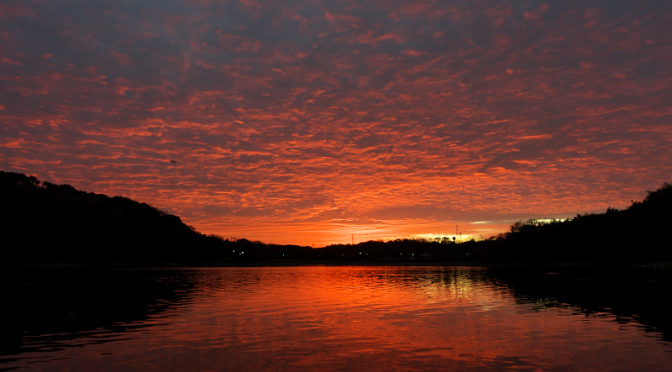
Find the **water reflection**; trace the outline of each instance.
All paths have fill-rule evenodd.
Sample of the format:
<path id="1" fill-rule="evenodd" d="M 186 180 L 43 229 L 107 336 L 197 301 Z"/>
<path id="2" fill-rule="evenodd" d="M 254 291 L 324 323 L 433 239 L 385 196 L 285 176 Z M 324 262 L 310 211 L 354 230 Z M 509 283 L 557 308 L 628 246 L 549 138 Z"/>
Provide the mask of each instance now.
<path id="1" fill-rule="evenodd" d="M 618 270 L 579 268 L 556 270 L 542 268 L 518 271 L 506 270 L 490 270 L 490 279 L 511 290 L 517 302 L 522 305 L 531 305 L 538 310 L 549 308 L 569 308 L 588 316 L 598 316 L 607 315 L 620 323 L 639 324 L 654 337 L 660 337 L 667 342 L 672 341 L 672 319 L 669 315 L 670 309 L 667 297 L 672 280 L 672 273 L 667 271 L 644 269 Z"/>
<path id="2" fill-rule="evenodd" d="M 27 353 L 58 351 L 69 347 L 105 343 L 124 339 L 128 333 L 138 331 L 156 321 L 156 315 L 187 304 L 189 295 L 193 289 L 194 282 L 188 279 L 183 271 L 102 270 L 64 269 L 20 270 L 3 270 L 0 279 L 4 306 L 0 307 L 0 321 L 2 332 L 0 340 L 0 356 Z"/>
<path id="3" fill-rule="evenodd" d="M 585 270 L 497 270 L 478 268 L 412 267 L 283 267 L 275 268 L 232 268 L 111 272 L 85 277 L 72 273 L 47 282 L 14 280 L 4 297 L 16 306 L 2 317 L 12 336 L 3 338 L 1 368 L 26 367 L 37 370 L 143 370 L 149 368 L 170 370 L 233 369 L 414 369 L 555 370 L 559 369 L 604 370 L 665 370 L 672 362 L 672 349 L 667 343 L 670 327 L 662 294 L 670 281 L 660 273 L 597 273 Z"/>

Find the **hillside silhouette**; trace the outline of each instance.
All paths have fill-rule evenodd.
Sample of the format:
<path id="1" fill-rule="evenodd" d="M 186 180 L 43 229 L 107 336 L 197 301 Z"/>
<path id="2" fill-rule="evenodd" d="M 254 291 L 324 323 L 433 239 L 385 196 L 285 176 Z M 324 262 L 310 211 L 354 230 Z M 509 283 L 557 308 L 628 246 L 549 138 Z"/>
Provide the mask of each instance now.
<path id="1" fill-rule="evenodd" d="M 25 263 L 33 264 L 52 263 L 96 264 L 100 263 L 137 264 L 243 264 L 274 259 L 308 258 L 313 250 L 309 247 L 268 245 L 243 239 L 235 241 L 224 240 L 215 236 L 207 236 L 184 224 L 179 217 L 159 210 L 149 205 L 118 196 L 110 197 L 105 195 L 80 191 L 68 185 L 58 185 L 47 182 L 40 182 L 37 178 L 18 173 L 0 172 L 0 254 L 0 263 L 8 264 Z"/>
<path id="2" fill-rule="evenodd" d="M 215 236 L 208 236 L 183 223 L 179 217 L 159 210 L 149 205 L 118 196 L 112 197 L 77 190 L 71 186 L 40 182 L 37 178 L 18 173 L 0 172 L 0 263 L 9 264 L 69 263 L 80 264 L 115 263 L 124 264 L 236 265 L 312 263 L 359 264 L 473 263 L 478 264 L 501 263 L 557 263 L 562 262 L 622 264 L 672 261 L 672 250 L 667 230 L 672 224 L 672 185 L 666 184 L 624 210 L 609 208 L 605 213 L 579 215 L 569 220 L 540 223 L 535 220 L 515 223 L 509 232 L 487 240 L 456 243 L 450 239 L 422 240 L 369 241 L 353 245 L 345 244 L 316 248 L 294 245 L 270 245 L 243 239 L 231 241 Z"/>
<path id="3" fill-rule="evenodd" d="M 144 203 L 139 203 L 123 197 L 109 197 L 104 195 L 79 191 L 68 185 L 57 185 L 18 173 L 0 172 L 0 202 L 2 206 L 0 226 L 3 241 L 2 262 L 57 263 L 86 263 L 109 262 L 139 263 L 162 262 L 186 262 L 213 255 L 221 242 L 216 239 L 202 235 L 183 223 L 179 217 L 163 212 Z"/>
<path id="4" fill-rule="evenodd" d="M 672 222 L 672 185 L 664 184 L 660 189 L 648 193 L 642 202 L 633 202 L 631 206 L 623 210 L 608 208 L 605 213 L 579 215 L 566 221 L 557 221 L 550 223 L 536 223 L 532 221 L 514 224 L 509 232 L 496 245 L 496 252 L 483 252 L 483 256 L 488 256 L 494 260 L 570 262 L 629 263 L 641 263 L 665 261 L 672 261 L 672 242 L 669 233 Z"/>
<path id="5" fill-rule="evenodd" d="M 430 263 L 435 262 L 479 263 L 563 263 L 634 264 L 672 261 L 672 244 L 669 233 L 672 222 L 672 185 L 664 184 L 660 189 L 648 193 L 643 201 L 633 202 L 631 206 L 623 210 L 608 208 L 605 213 L 580 214 L 568 220 L 556 220 L 549 223 L 536 220 L 515 223 L 507 233 L 486 240 L 455 243 L 448 239 L 429 241 L 400 240 L 388 242 L 367 242 L 354 245 L 335 245 L 324 248 L 320 257 L 327 259 L 341 259 L 352 262 Z"/>

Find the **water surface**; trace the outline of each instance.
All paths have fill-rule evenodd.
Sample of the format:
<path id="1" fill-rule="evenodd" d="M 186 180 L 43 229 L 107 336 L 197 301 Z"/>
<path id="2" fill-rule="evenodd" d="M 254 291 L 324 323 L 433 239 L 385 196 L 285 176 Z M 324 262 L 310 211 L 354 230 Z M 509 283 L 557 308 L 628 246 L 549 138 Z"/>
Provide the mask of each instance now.
<path id="1" fill-rule="evenodd" d="M 7 301 L 2 315 L 3 333 L 0 349 L 0 369 L 59 370 L 287 370 L 438 370 L 579 370 L 660 371 L 672 369 L 672 353 L 664 294 L 669 282 L 652 276 L 597 275 L 591 272 L 440 267 L 315 267 L 278 267 L 132 270 L 93 272 L 53 270 L 31 275 L 19 274 L 4 280 L 3 295 Z"/>

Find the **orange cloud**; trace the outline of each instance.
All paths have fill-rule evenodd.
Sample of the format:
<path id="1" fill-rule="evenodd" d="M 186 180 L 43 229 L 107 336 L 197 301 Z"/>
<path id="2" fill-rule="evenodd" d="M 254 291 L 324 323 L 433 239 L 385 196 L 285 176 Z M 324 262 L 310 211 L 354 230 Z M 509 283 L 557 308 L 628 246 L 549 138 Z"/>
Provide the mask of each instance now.
<path id="1" fill-rule="evenodd" d="M 519 218 L 571 216 L 576 213 L 622 207 L 669 178 L 672 135 L 668 68 L 672 43 L 665 10 L 642 6 L 625 11 L 618 5 L 585 6 L 555 1 L 538 4 L 484 6 L 473 2 L 405 2 L 396 8 L 379 2 L 354 3 L 341 7 L 318 2 L 288 2 L 281 7 L 249 1 L 227 3 L 170 1 L 151 11 L 136 3 L 94 10 L 80 2 L 60 6 L 23 0 L 2 5 L 16 10 L 3 12 L 0 72 L 0 169 L 24 172 L 91 191 L 128 196 L 180 215 L 202 232 L 284 243 L 322 244 L 350 241 L 352 234 L 366 240 L 449 233 L 458 223 L 465 233 L 489 237 Z"/>

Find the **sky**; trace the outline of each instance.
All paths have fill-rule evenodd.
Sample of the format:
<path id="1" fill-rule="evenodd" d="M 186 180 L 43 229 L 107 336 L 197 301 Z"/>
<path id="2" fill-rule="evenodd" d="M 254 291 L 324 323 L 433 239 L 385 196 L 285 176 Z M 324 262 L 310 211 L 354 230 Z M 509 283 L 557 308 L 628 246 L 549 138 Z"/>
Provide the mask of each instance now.
<path id="1" fill-rule="evenodd" d="M 672 2 L 639 0 L 539 1 L 268 0 L 142 0 L 5 0 L 0 3 L 0 170 L 26 173 L 54 183 L 65 183 L 86 191 L 130 197 L 177 215 L 202 233 L 274 243 L 311 245 L 438 236 L 487 237 L 506 231 L 512 222 L 534 218 L 561 218 L 627 206 L 672 178 Z"/>

